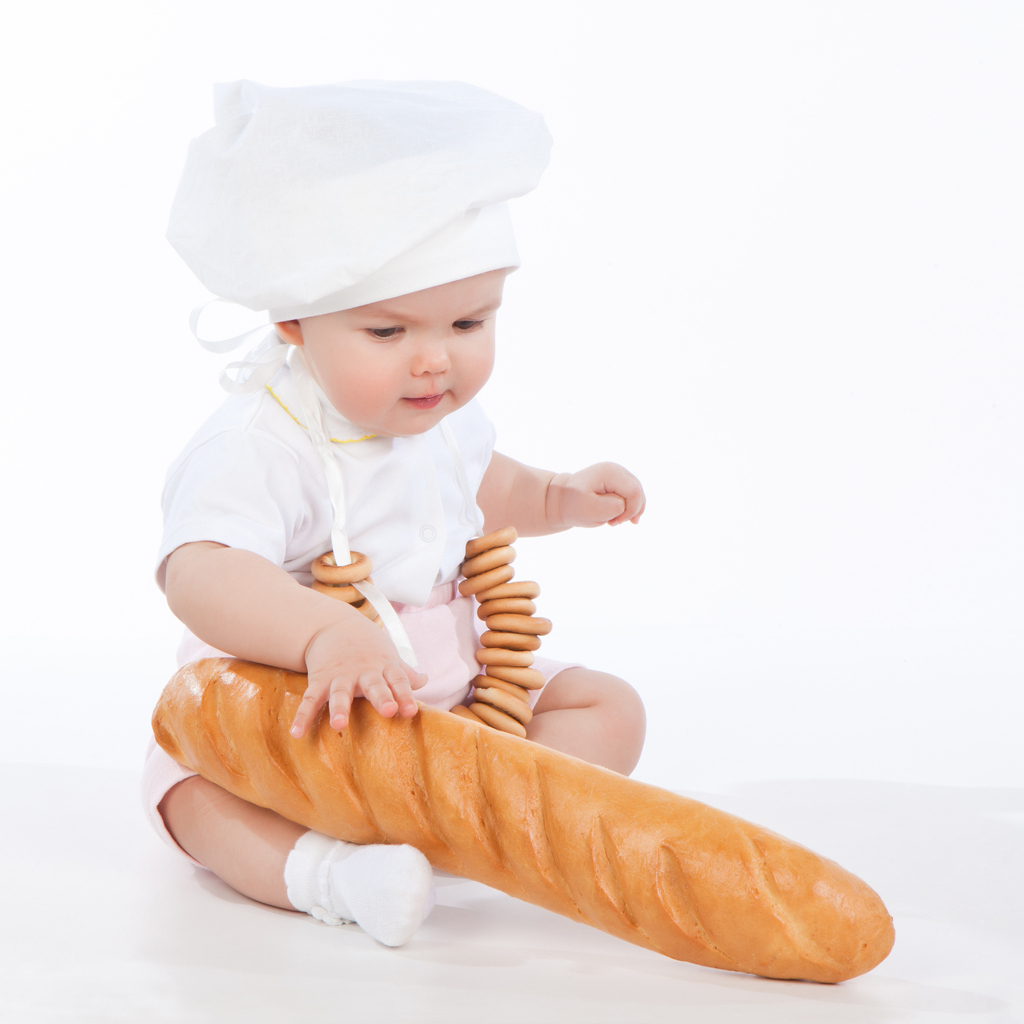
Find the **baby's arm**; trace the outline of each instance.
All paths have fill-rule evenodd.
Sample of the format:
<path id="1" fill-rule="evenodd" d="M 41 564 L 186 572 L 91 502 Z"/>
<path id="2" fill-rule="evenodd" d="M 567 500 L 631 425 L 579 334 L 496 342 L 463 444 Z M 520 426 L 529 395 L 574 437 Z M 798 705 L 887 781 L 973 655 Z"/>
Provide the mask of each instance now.
<path id="1" fill-rule="evenodd" d="M 521 536 L 538 536 L 558 532 L 574 526 L 594 527 L 605 524 L 615 525 L 628 520 L 637 524 L 645 506 L 644 492 L 637 478 L 617 464 L 606 462 L 597 464 L 573 474 L 559 474 L 526 466 L 494 451 L 478 491 L 477 500 L 485 516 L 485 529 L 490 530 L 513 524 Z"/>
<path id="2" fill-rule="evenodd" d="M 415 715 L 417 706 L 410 690 L 424 684 L 426 678 L 402 662 L 389 636 L 352 607 L 300 585 L 288 573 L 255 553 L 210 542 L 184 544 L 168 557 L 165 592 L 172 612 L 200 639 L 237 657 L 309 674 L 308 686 L 292 727 L 292 735 L 300 739 L 324 704 L 329 702 L 331 727 L 338 729 L 346 727 L 352 698 L 364 695 L 384 717 Z"/>

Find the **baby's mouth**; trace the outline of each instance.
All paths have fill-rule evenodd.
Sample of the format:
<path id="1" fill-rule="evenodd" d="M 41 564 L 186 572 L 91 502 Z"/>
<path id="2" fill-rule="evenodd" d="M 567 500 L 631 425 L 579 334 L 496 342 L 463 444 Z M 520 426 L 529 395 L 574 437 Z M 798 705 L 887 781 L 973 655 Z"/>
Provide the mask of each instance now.
<path id="1" fill-rule="evenodd" d="M 404 400 L 416 408 L 421 409 L 432 409 L 439 403 L 444 396 L 443 392 L 438 394 L 416 398 L 405 398 Z"/>

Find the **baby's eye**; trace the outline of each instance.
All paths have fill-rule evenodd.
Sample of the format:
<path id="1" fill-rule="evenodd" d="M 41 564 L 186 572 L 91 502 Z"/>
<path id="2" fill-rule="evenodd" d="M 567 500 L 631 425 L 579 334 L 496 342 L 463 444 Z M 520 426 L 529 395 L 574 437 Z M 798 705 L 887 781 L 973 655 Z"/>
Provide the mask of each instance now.
<path id="1" fill-rule="evenodd" d="M 460 320 L 454 322 L 453 325 L 458 331 L 469 331 L 480 325 L 484 321 L 474 320 Z"/>
<path id="2" fill-rule="evenodd" d="M 371 336 L 380 340 L 387 340 L 393 338 L 403 329 L 399 327 L 389 327 L 387 328 L 371 328 L 367 329 Z"/>

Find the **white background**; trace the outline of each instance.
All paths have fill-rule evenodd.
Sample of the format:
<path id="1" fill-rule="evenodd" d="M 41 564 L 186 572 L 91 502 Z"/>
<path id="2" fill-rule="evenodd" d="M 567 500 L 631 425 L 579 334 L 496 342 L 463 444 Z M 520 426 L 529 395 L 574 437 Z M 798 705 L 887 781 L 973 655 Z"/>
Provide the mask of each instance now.
<path id="1" fill-rule="evenodd" d="M 1006 2 L 691 3 L 291 2 L 20 3 L 4 16 L 1 272 L 6 356 L 3 393 L 3 619 L 5 712 L 0 723 L 0 759 L 135 768 L 145 742 L 147 712 L 171 669 L 178 630 L 152 580 L 164 469 L 221 395 L 215 377 L 224 358 L 201 353 L 187 331 L 188 310 L 206 295 L 161 236 L 188 140 L 212 124 L 211 83 L 243 77 L 282 86 L 360 78 L 461 78 L 543 111 L 556 142 L 551 166 L 537 191 L 514 206 L 524 266 L 508 284 L 497 370 L 483 397 L 508 455 L 559 471 L 613 458 L 642 477 L 650 503 L 642 524 L 519 543 L 522 574 L 539 579 L 556 630 L 545 650 L 620 673 L 642 690 L 652 721 L 640 777 L 691 790 L 775 778 L 852 778 L 983 786 L 1024 785 L 1020 735 L 1024 673 L 1022 238 L 1022 7 Z"/>

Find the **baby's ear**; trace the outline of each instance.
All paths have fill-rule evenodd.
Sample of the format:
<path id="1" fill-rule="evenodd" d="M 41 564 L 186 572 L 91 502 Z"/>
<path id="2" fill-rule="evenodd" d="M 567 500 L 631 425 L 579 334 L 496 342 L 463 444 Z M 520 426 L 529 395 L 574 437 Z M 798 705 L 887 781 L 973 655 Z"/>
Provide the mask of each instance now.
<path id="1" fill-rule="evenodd" d="M 296 319 L 274 323 L 279 336 L 284 342 L 298 346 L 302 346 L 304 342 L 300 322 Z"/>

